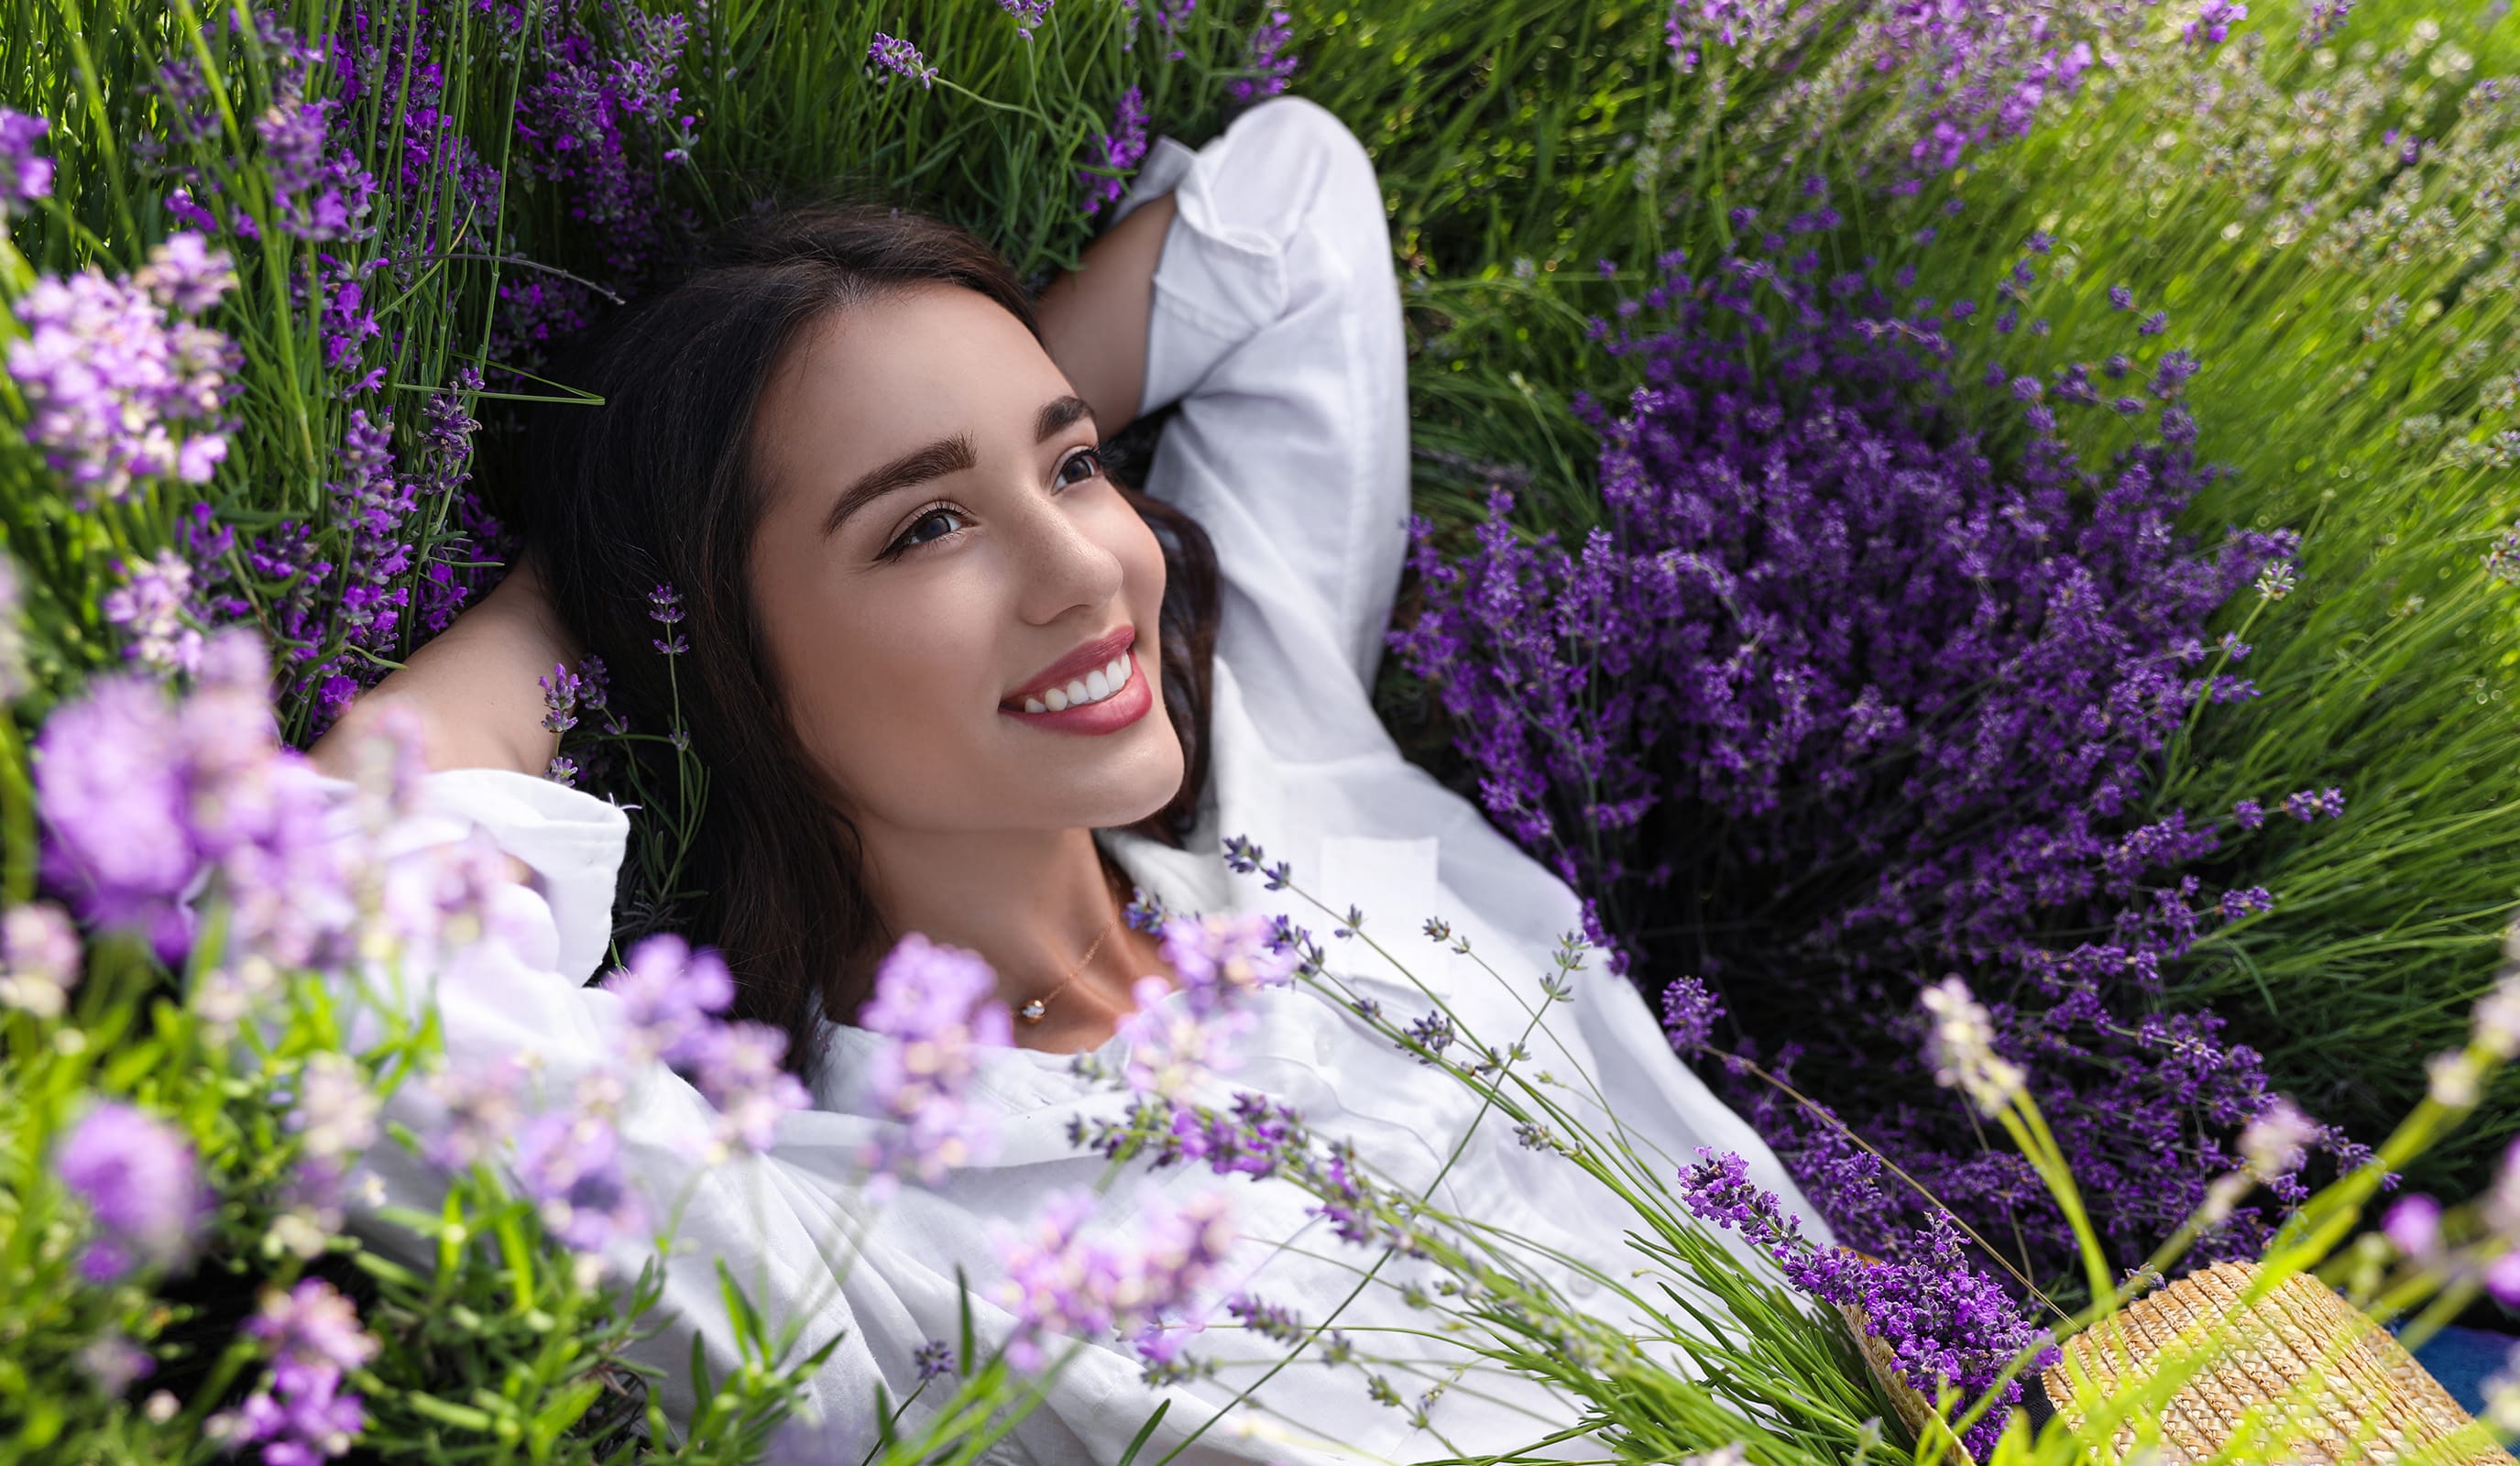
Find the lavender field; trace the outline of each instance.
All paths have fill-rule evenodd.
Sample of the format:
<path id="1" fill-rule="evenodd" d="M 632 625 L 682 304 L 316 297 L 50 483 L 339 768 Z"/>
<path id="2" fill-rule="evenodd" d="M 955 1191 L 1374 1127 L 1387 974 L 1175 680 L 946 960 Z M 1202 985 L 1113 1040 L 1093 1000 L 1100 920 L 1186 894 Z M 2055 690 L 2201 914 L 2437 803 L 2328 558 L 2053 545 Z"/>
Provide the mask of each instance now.
<path id="1" fill-rule="evenodd" d="M 2237 1346 L 2209 1337 L 2176 1369 L 2086 1389 L 2050 1421 L 2012 1413 L 2026 1382 L 2163 1279 L 2227 1260 L 2317 1278 L 2414 1347 L 2447 1325 L 2512 1332 L 2520 1277 L 2520 30 L 2502 5 L 2203 0 L 922 0 L 894 9 L 685 0 L 302 0 L 279 6 L 13 0 L 0 38 L 0 1458 L 50 1461 L 996 1461 L 1085 1335 L 1135 1341 L 1149 1413 L 1200 1366 L 1153 1326 L 1188 1311 L 1424 1426 L 1422 1462 L 1579 1458 L 1459 1448 L 1407 1348 L 1208 1286 L 1238 1191 L 1298 1186 L 1362 1269 L 1396 1248 L 1447 1271 L 1427 1317 L 1462 1324 L 1497 1367 L 1589 1402 L 1591 1459 L 1666 1463 L 2149 1460 L 2170 1393 Z M 832 193 L 915 205 L 973 230 L 1038 289 L 1098 237 L 1158 136 L 1195 144 L 1281 94 L 1319 102 L 1362 139 L 1383 184 L 1408 335 L 1416 522 L 1373 701 L 1399 746 L 1584 899 L 1552 981 L 1636 984 L 1672 1047 L 1765 1138 L 1842 1245 L 1820 1246 L 1727 1154 L 1658 1169 L 1575 1124 L 1520 1062 L 1441 1013 L 1369 1013 L 1398 1063 L 1441 1066 L 1531 1148 L 1614 1186 L 1639 1261 L 1695 1278 L 1740 1326 L 1718 1331 L 1659 1297 L 1658 1355 L 1521 1276 L 1493 1229 L 1403 1194 L 1291 1111 L 1198 1101 L 1139 1066 L 1103 1077 L 1128 1107 L 1073 1143 L 1128 1170 L 1208 1169 L 1214 1197 L 1119 1246 L 1087 1235 L 1098 1197 L 1063 1198 L 1007 1246 L 1012 1332 L 964 1325 L 854 1416 L 805 1406 L 839 1342 L 754 1308 L 727 1270 L 728 1332 L 685 1356 L 656 1348 L 679 1201 L 623 1183 L 620 1092 L 451 1068 L 417 977 L 502 934 L 496 851 L 420 844 L 417 747 L 381 738 L 345 792 L 303 750 L 516 562 L 522 407 L 591 400 L 564 370 L 571 342 L 688 269 L 712 230 Z M 677 589 L 654 590 L 652 669 L 562 664 L 542 681 L 554 778 L 632 810 L 607 971 L 637 1053 L 688 1078 L 714 1117 L 695 1170 L 740 1174 L 807 1094 L 788 1043 L 713 952 L 691 850 L 709 809 L 711 752 L 670 701 L 694 684 Z M 874 1203 L 943 1183 L 975 1142 L 968 1057 L 1011 1032 L 986 965 L 913 937 L 886 958 L 861 1022 L 886 1044 L 874 1085 L 902 1133 L 862 1158 Z M 1143 912 L 1222 1044 L 1255 987 L 1305 986 L 1340 1002 L 1344 897 L 1294 873 L 1325 934 Z M 2423 1450 L 2364 1440 L 2335 1458 L 2487 1460 L 2520 1430 L 2520 1355 L 2460 1438 Z M 2303 1426 L 2275 1411 L 2219 1459 L 2302 1460 Z M 380 1208 L 383 1177 L 438 1180 L 438 1213 Z M 1120 477 L 1144 471 L 1160 419 L 1107 444 Z M 1289 883 L 1256 849 L 1227 841 L 1237 879 Z"/>

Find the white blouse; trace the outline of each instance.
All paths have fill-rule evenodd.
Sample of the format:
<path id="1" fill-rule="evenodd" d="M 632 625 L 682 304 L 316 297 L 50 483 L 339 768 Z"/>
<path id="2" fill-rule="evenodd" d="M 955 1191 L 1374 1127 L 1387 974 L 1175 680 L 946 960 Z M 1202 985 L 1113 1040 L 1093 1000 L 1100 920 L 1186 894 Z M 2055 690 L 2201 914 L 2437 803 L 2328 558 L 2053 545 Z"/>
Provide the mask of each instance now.
<path id="1" fill-rule="evenodd" d="M 1200 829 L 1185 851 L 1111 831 L 1100 837 L 1132 877 L 1176 910 L 1284 911 L 1316 932 L 1336 970 L 1402 1023 L 1433 1006 L 1406 978 L 1310 910 L 1221 864 L 1220 836 L 1246 834 L 1333 908 L 1362 907 L 1370 931 L 1453 1005 L 1482 1044 L 1504 1045 L 1525 1031 L 1558 936 L 1581 925 L 1571 891 L 1398 751 L 1372 709 L 1370 690 L 1406 548 L 1410 460 L 1401 311 L 1379 186 L 1358 140 L 1317 104 L 1281 98 L 1250 111 L 1199 151 L 1159 139 L 1121 210 L 1171 190 L 1178 202 L 1156 275 L 1144 410 L 1180 402 L 1150 468 L 1148 490 L 1193 513 L 1214 540 L 1225 587 L 1214 672 L 1211 771 Z M 681 1208 L 664 1301 L 675 1322 L 648 1347 L 677 1419 L 693 1402 L 682 1367 L 697 1330 L 720 1371 L 735 1357 L 714 1267 L 722 1260 L 774 1324 L 799 1324 L 808 1348 L 845 1333 L 811 1392 L 827 1420 L 865 1422 L 881 1380 L 897 1402 L 916 1388 L 915 1350 L 958 1332 L 957 1266 L 968 1273 L 982 1349 L 1009 1333 L 991 1223 L 1024 1223 L 1049 1191 L 1094 1184 L 1107 1163 L 1068 1140 L 1071 1117 L 1119 1119 L 1128 1097 L 1073 1077 L 1066 1055 L 1012 1047 L 984 1051 L 974 1097 L 998 1122 L 995 1153 L 933 1191 L 910 1187 L 879 1209 L 860 1195 L 853 1158 L 891 1124 L 855 1087 L 878 1039 L 854 1025 L 827 1024 L 815 1108 L 785 1117 L 771 1150 L 704 1170 L 695 1161 L 715 1117 L 692 1086 L 659 1065 L 626 1071 L 620 1001 L 586 983 L 604 961 L 628 819 L 606 800 L 509 771 L 456 770 L 428 777 L 417 841 L 484 833 L 536 877 L 499 893 L 498 931 L 432 974 L 450 1060 L 458 1069 L 521 1058 L 550 1096 L 596 1071 L 628 1073 L 619 1121 L 626 1162 L 657 1216 Z M 1562 1157 L 1525 1149 L 1460 1081 L 1392 1047 L 1344 1005 L 1298 985 L 1260 993 L 1238 1067 L 1202 1094 L 1217 1104 L 1245 1089 L 1296 1107 L 1323 1140 L 1345 1138 L 1390 1182 L 1423 1188 L 1466 1131 L 1470 1141 L 1432 1196 L 1436 1204 L 1579 1257 L 1623 1282 L 1647 1260 L 1626 1246 L 1623 1204 Z M 1572 1423 L 1581 1412 L 1553 1392 L 1477 1359 L 1400 1291 L 1437 1280 L 1431 1266 L 1394 1256 L 1335 1320 L 1369 1363 L 1329 1368 L 1310 1350 L 1175 1457 L 1187 1463 L 1346 1462 L 1510 1449 Z M 1739 1152 L 1820 1238 L 1828 1236 L 1760 1138 L 1673 1055 L 1640 994 L 1594 961 L 1530 1036 L 1527 1065 L 1568 1082 L 1560 1100 L 1673 1173 L 1701 1145 Z M 1153 1466 L 1285 1354 L 1218 1311 L 1191 1352 L 1218 1362 L 1214 1378 L 1155 1389 L 1124 1341 L 1091 1339 L 1039 1407 L 983 1460 L 1043 1466 L 1109 1466 L 1163 1399 L 1172 1406 L 1138 1461 Z M 1212 1293 L 1244 1289 L 1315 1325 L 1333 1312 L 1380 1252 L 1340 1243 L 1291 1183 L 1139 1164 L 1110 1192 L 1101 1222 L 1125 1235 L 1137 1206 L 1226 1188 L 1240 1238 Z M 391 1203 L 435 1212 L 440 1185 L 424 1166 L 381 1147 L 373 1159 Z M 1427 1417 L 1450 1446 L 1366 1395 L 1370 1367 L 1411 1403 L 1465 1363 Z M 1625 1301 L 1544 1257 L 1529 1263 L 1597 1317 L 1624 1317 Z M 388 1112 L 424 1127 L 435 1102 L 423 1085 L 404 1085 Z M 1503 978 L 1419 934 L 1436 914 Z M 425 1264 L 404 1233 L 362 1214 L 371 1240 Z M 1115 1073 L 1130 1044 L 1117 1035 L 1097 1052 Z M 642 1253 L 627 1245 L 608 1262 L 635 1275 Z M 1579 1439 L 1555 1447 L 1571 1457 L 1600 1454 Z"/>

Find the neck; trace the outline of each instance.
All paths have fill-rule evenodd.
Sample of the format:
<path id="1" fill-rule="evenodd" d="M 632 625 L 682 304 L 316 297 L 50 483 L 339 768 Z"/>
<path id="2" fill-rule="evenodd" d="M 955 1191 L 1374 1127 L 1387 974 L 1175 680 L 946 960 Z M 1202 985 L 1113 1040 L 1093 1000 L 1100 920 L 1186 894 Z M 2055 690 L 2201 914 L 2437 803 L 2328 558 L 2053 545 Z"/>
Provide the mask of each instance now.
<path id="1" fill-rule="evenodd" d="M 889 830 L 862 830 L 866 879 L 880 911 L 895 933 L 921 932 L 934 942 L 969 949 L 987 959 L 998 976 L 998 997 L 1013 1008 L 1056 987 L 1077 969 L 1089 947 L 1120 913 L 1089 828 L 1052 831 L 950 834 Z M 1082 974 L 1058 1001 L 1068 1003 L 1089 981 Z M 1102 943 L 1106 956 L 1120 937 L 1115 932 Z"/>

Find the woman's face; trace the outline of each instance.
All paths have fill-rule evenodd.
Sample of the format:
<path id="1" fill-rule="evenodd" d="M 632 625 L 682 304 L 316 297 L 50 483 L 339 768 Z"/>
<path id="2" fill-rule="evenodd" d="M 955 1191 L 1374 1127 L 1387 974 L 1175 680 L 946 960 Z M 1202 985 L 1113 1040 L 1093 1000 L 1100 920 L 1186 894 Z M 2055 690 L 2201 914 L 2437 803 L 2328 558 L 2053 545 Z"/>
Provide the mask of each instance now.
<path id="1" fill-rule="evenodd" d="M 1162 705 L 1158 618 L 1166 572 L 1155 536 L 1101 470 L 1096 425 L 1061 372 L 1018 320 L 979 292 L 921 285 L 827 316 L 806 331 L 775 370 L 756 419 L 755 459 L 768 496 L 751 551 L 752 588 L 774 672 L 799 734 L 864 831 L 958 833 L 1118 826 L 1144 818 L 1169 801 L 1183 779 L 1184 756 Z"/>

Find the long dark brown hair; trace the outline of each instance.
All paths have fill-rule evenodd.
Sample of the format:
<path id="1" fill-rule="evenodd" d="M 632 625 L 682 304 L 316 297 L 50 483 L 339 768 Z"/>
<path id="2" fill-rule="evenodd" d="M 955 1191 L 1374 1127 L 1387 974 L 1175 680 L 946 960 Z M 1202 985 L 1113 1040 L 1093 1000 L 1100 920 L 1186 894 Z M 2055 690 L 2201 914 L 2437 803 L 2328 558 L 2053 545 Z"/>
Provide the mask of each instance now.
<path id="1" fill-rule="evenodd" d="M 750 451 L 756 408 L 776 363 L 809 324 L 909 286 L 939 283 L 981 292 L 1041 336 L 1025 289 L 998 252 L 965 230 L 911 209 L 865 202 L 814 202 L 744 221 L 718 235 L 684 277 L 622 307 L 553 365 L 554 379 L 601 396 L 601 406 L 533 404 L 520 417 L 505 499 L 560 616 L 586 648 L 609 664 L 616 707 L 650 731 L 665 728 L 673 699 L 649 612 L 651 589 L 667 583 L 680 593 L 689 651 L 678 658 L 681 713 L 708 772 L 708 797 L 691 857 L 700 901 L 682 923 L 686 936 L 721 948 L 738 982 L 737 1012 L 788 1031 L 791 1067 L 808 1069 L 817 1018 L 853 1019 L 868 994 L 874 962 L 893 939 L 863 884 L 858 839 L 829 781 L 805 752 L 767 661 L 747 558 L 765 498 Z M 1194 519 L 1124 485 L 1121 492 L 1157 534 L 1169 575 L 1161 611 L 1162 680 L 1167 712 L 1185 750 L 1186 777 L 1168 804 L 1130 828 L 1179 846 L 1193 822 L 1206 777 L 1209 673 L 1219 597 L 1213 548 Z"/>

